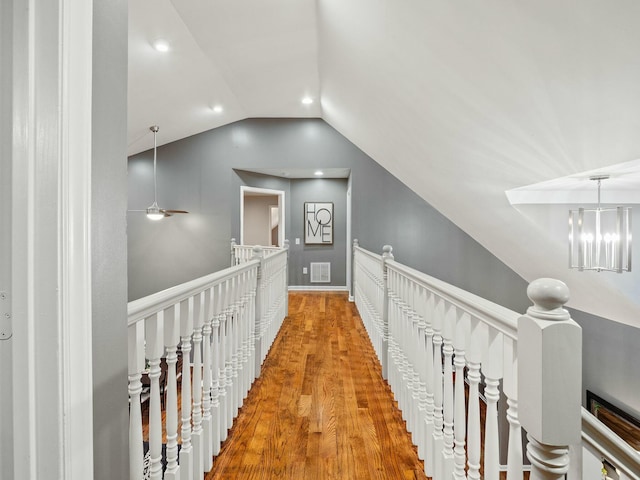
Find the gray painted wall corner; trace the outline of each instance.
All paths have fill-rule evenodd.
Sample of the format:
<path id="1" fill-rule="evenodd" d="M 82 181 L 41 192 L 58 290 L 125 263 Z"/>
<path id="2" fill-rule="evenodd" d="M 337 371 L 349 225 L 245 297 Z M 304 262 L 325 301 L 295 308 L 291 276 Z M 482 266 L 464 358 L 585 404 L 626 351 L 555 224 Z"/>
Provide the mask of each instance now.
<path id="1" fill-rule="evenodd" d="M 112 480 L 129 478 L 127 364 L 127 285 L 126 222 L 125 217 L 127 193 L 126 129 L 127 107 L 127 69 L 128 3 L 124 0 L 107 2 L 93 1 L 93 108 L 92 131 L 92 306 L 93 313 L 92 326 L 93 344 L 94 480 Z"/>

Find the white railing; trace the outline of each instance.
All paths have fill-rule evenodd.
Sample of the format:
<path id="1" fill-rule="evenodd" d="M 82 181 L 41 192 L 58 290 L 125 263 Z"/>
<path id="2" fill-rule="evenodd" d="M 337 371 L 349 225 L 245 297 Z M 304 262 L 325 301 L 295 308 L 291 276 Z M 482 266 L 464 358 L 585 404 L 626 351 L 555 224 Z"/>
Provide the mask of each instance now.
<path id="1" fill-rule="evenodd" d="M 507 462 L 507 479 L 523 478 L 522 424 L 528 432 L 527 456 L 531 463 L 531 479 L 563 479 L 569 468 L 569 445 L 579 442 L 581 415 L 581 329 L 561 306 L 568 300 L 568 289 L 562 282 L 542 278 L 531 283 L 527 292 L 534 305 L 521 315 L 394 261 L 391 247 L 385 246 L 383 255 L 376 255 L 361 248 L 354 243 L 354 289 L 356 303 L 407 425 L 425 466 L 425 473 L 435 479 L 480 479 L 480 458 L 484 457 L 483 478 L 498 480 L 500 471 L 498 419 L 499 382 L 507 403 L 506 421 L 509 426 Z M 486 401 L 484 451 L 481 452 L 480 388 L 482 384 Z M 465 409 L 465 377 L 468 384 L 468 407 Z"/>
<path id="2" fill-rule="evenodd" d="M 231 238 L 231 266 L 237 265 L 251 260 L 255 246 L 243 245 L 238 245 L 235 240 L 235 238 Z M 282 247 L 262 246 L 261 247 L 265 257 L 282 250 Z M 283 248 L 288 248 L 288 240 L 285 240 Z"/>
<path id="3" fill-rule="evenodd" d="M 578 464 L 576 469 L 571 469 L 568 478 L 572 480 L 601 480 L 603 476 L 601 470 L 604 460 L 615 468 L 619 480 L 640 479 L 640 453 L 634 449 L 584 408 L 582 408 L 582 444 L 577 457 Z"/>
<path id="4" fill-rule="evenodd" d="M 145 473 L 150 479 L 199 480 L 211 469 L 213 456 L 217 455 L 252 383 L 287 312 L 287 290 L 286 279 L 287 251 L 283 248 L 265 258 L 262 249 L 256 247 L 252 260 L 129 303 L 128 308 L 130 424 L 130 480 L 143 480 Z M 142 410 L 140 404 L 149 401 L 148 469 L 144 467 Z M 166 472 L 162 472 L 162 447 L 163 429 L 166 433 Z M 148 379 L 148 391 L 143 393 L 142 378 Z M 163 426 L 161 410 L 164 403 L 166 420 Z M 179 410 L 181 445 L 178 449 Z M 177 391 L 181 386 L 181 401 L 179 406 Z"/>

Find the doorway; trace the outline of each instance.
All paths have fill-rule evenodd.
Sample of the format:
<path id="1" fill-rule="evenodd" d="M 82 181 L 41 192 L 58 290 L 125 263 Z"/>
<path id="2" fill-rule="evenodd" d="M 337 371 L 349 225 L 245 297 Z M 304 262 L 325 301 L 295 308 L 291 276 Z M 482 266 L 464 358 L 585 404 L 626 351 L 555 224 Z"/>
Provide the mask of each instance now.
<path id="1" fill-rule="evenodd" d="M 240 222 L 240 244 L 245 245 L 255 245 L 280 247 L 284 246 L 285 230 L 285 212 L 284 191 L 241 186 Z"/>

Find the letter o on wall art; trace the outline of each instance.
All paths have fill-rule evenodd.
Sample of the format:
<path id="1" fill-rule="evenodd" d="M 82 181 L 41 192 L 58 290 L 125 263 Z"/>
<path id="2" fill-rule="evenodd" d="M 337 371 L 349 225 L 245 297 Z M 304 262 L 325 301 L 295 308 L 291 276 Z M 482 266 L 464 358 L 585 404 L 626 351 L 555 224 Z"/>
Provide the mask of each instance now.
<path id="1" fill-rule="evenodd" d="M 333 245 L 333 202 L 328 202 L 320 203 L 304 202 L 304 243 L 307 245 Z"/>

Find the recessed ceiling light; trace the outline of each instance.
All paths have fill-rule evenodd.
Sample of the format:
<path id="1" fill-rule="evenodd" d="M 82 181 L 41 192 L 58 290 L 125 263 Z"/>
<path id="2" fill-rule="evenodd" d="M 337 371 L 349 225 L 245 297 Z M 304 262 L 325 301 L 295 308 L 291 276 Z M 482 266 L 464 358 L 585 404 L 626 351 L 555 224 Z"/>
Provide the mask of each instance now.
<path id="1" fill-rule="evenodd" d="M 222 113 L 224 109 L 223 108 L 221 105 L 217 105 L 213 106 L 213 111 L 216 113 Z"/>
<path id="2" fill-rule="evenodd" d="M 322 171 L 318 170 L 319 171 L 315 171 L 314 174 L 314 175 L 319 176 L 321 176 L 325 174 Z"/>
<path id="3" fill-rule="evenodd" d="M 170 48 L 169 43 L 165 40 L 161 39 L 157 39 L 153 44 L 153 46 L 157 51 L 162 52 L 168 52 Z"/>
<path id="4" fill-rule="evenodd" d="M 302 103 L 305 105 L 309 105 L 313 103 L 313 98 L 309 97 L 310 96 L 306 96 L 302 99 Z"/>

